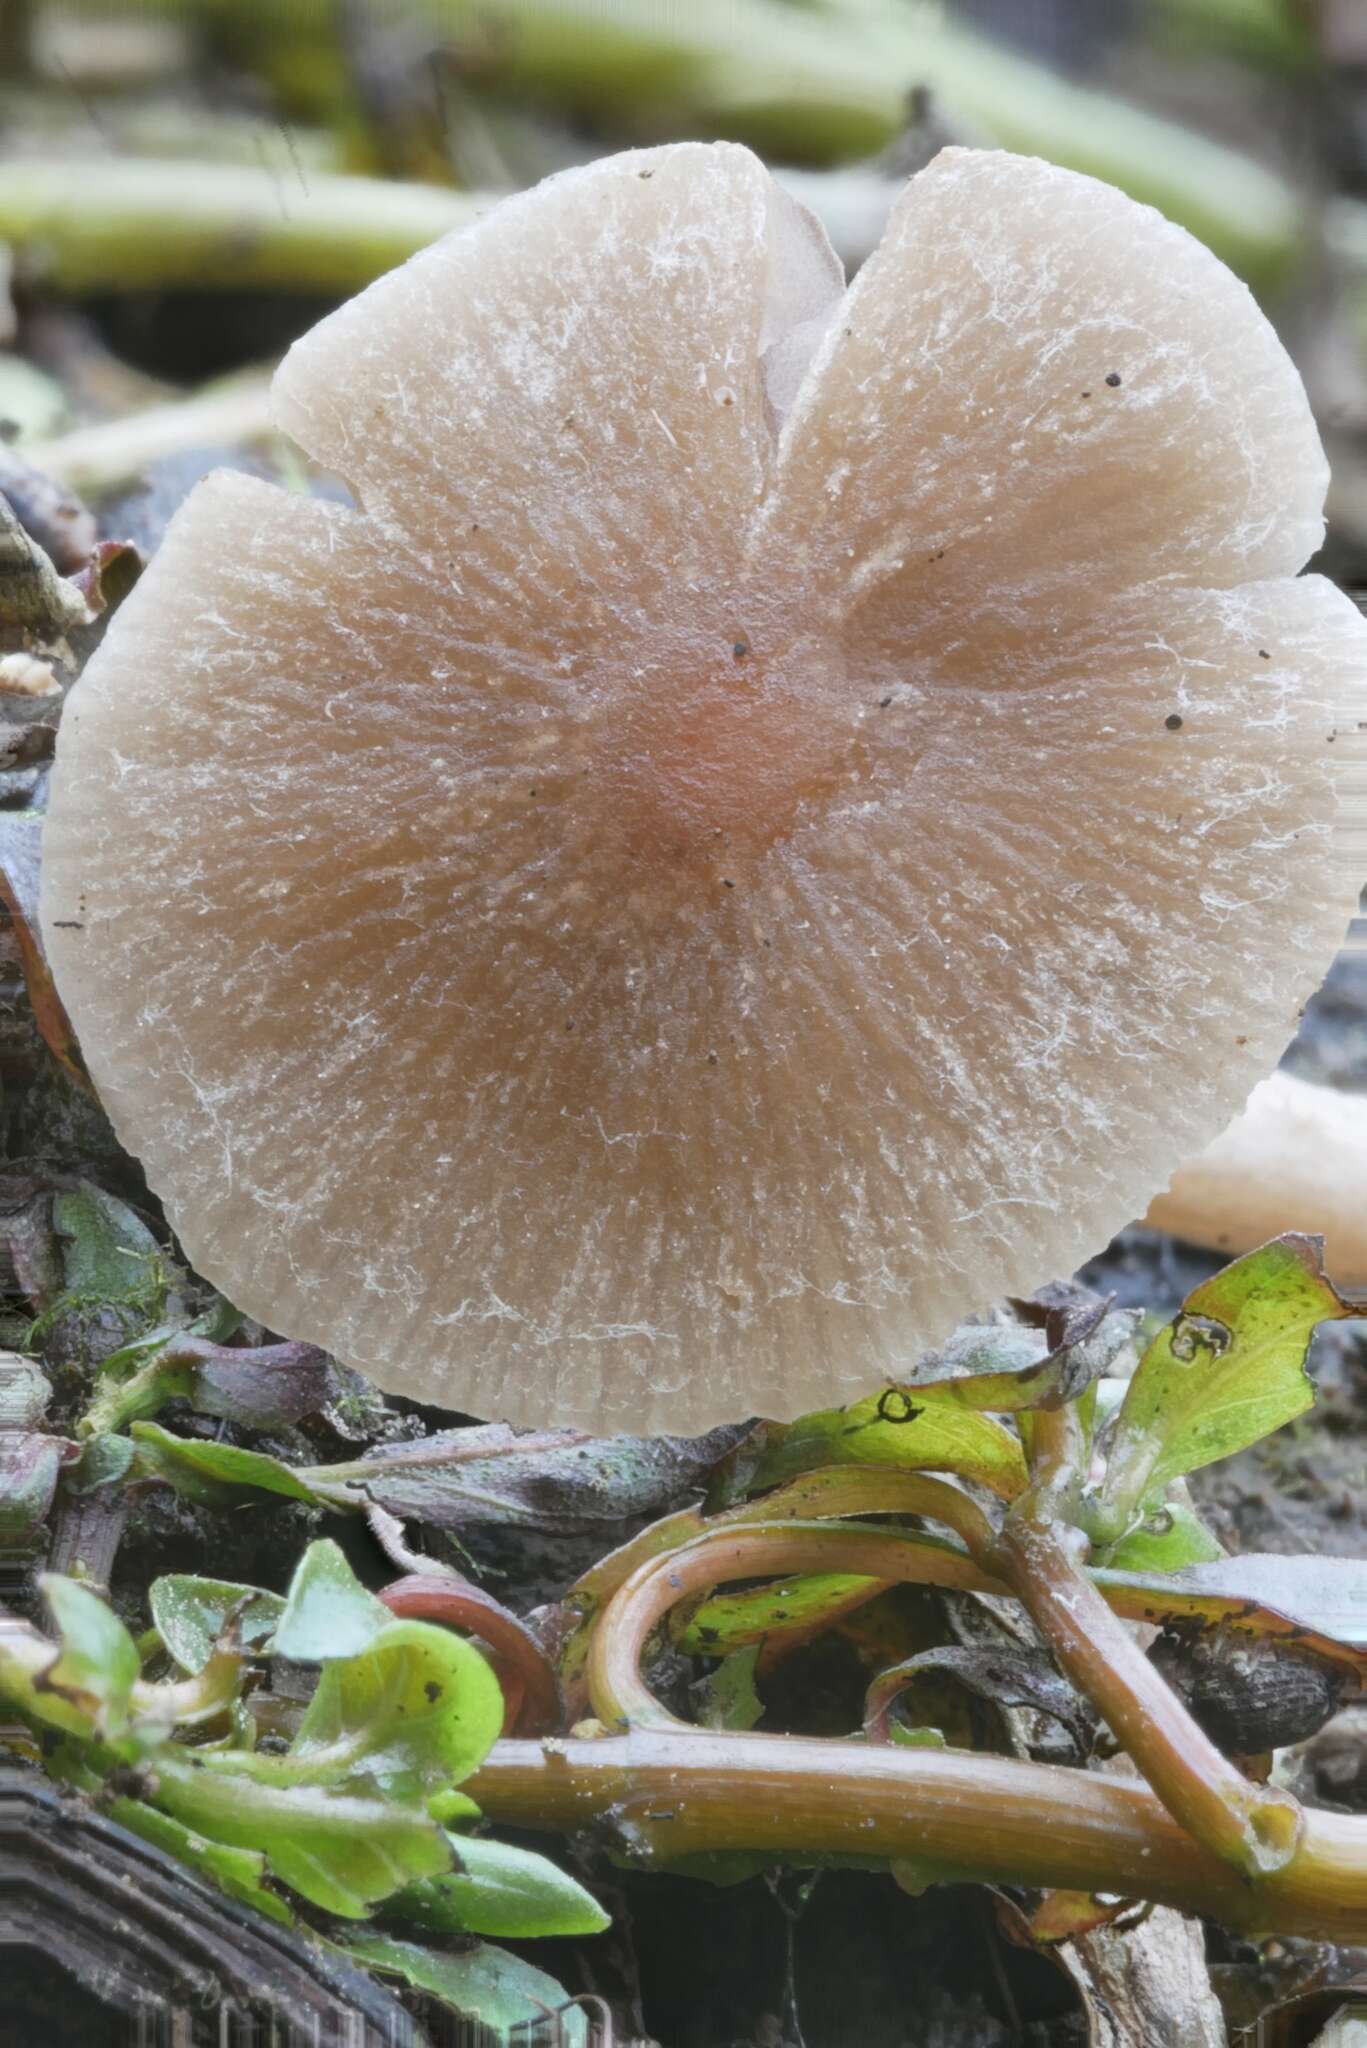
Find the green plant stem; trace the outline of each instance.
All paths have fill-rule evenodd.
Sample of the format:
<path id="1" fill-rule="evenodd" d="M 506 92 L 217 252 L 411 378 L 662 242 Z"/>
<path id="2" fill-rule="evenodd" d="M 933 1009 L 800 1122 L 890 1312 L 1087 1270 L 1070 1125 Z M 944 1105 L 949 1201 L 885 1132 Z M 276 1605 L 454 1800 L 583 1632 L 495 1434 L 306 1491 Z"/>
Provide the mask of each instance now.
<path id="1" fill-rule="evenodd" d="M 91 164 L 71 159 L 7 160 L 0 182 L 0 240 L 12 243 L 23 270 L 74 294 L 116 285 L 122 290 L 176 286 L 245 286 L 349 294 L 453 227 L 468 225 L 490 202 L 446 189 L 340 175 L 310 175 L 302 186 L 267 171 L 232 165 L 114 158 Z"/>
<path id="2" fill-rule="evenodd" d="M 1075 1414 L 1063 1410 L 1037 1415 L 1032 1451 L 1033 1485 L 1009 1511 L 996 1551 L 997 1568 L 1043 1632 L 1061 1668 L 1093 1704 L 1170 1812 L 1201 1844 L 1250 1879 L 1262 1879 L 1296 1857 L 1303 1817 L 1297 1802 L 1278 1790 L 1254 1786 L 1210 1741 L 1087 1576 L 1082 1560 L 1087 1543 L 1071 1519 L 1080 1485 L 1081 1432 Z"/>
<path id="3" fill-rule="evenodd" d="M 910 1860 L 935 1877 L 1119 1893 L 1217 1917 L 1231 1926 L 1349 1942 L 1367 1939 L 1367 1825 L 1350 1817 L 1310 1812 L 1295 1861 L 1254 1887 L 1183 1831 L 1146 1786 L 1093 1773 L 964 1752 L 909 1749 L 764 1734 L 734 1734 L 669 1726 L 604 1739 L 498 1743 L 465 1788 L 494 1824 L 555 1831 L 602 1830 L 617 1850 L 641 1864 L 669 1865 L 689 1857 L 751 1851 L 781 1861 Z"/>
<path id="4" fill-rule="evenodd" d="M 757 1499 L 743 1502 L 708 1519 L 695 1509 L 682 1510 L 655 1523 L 595 1563 L 566 1595 L 566 1606 L 580 1617 L 560 1656 L 560 1678 L 571 1721 L 585 1712 L 584 1672 L 593 1626 L 606 1601 L 645 1563 L 673 1553 L 711 1529 L 731 1528 L 748 1523 L 891 1513 L 912 1514 L 936 1520 L 955 1531 L 972 1555 L 986 1554 L 996 1535 L 986 1515 L 960 1488 L 921 1473 L 889 1468 L 848 1465 L 816 1469 Z M 881 1581 L 870 1580 L 862 1597 L 869 1600 L 884 1588 Z"/>

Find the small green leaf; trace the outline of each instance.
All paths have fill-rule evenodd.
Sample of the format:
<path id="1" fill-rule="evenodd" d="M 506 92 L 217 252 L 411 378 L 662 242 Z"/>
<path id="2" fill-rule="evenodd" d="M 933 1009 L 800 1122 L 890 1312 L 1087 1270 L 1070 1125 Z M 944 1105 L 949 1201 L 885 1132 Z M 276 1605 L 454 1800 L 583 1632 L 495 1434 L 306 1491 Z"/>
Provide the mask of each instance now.
<path id="1" fill-rule="evenodd" d="M 165 1480 L 186 1497 L 210 1505 L 231 1505 L 242 1489 L 260 1489 L 314 1505 L 327 1505 L 289 1466 L 277 1458 L 224 1443 L 179 1437 L 150 1421 L 134 1422 L 130 1432 L 138 1447 L 139 1462 L 146 1475 Z"/>
<path id="2" fill-rule="evenodd" d="M 327 1355 L 311 1345 L 283 1342 L 257 1346 L 223 1346 L 205 1334 L 225 1321 L 220 1304 L 184 1327 L 165 1325 L 126 1345 L 105 1360 L 95 1396 L 81 1424 L 83 1430 L 117 1431 L 155 1414 L 173 1398 L 187 1399 L 198 1411 L 261 1429 L 291 1423 L 322 1406 L 332 1379 Z"/>
<path id="3" fill-rule="evenodd" d="M 63 1258 L 67 1293 L 121 1299 L 147 1286 L 150 1268 L 160 1249 L 150 1230 L 126 1204 L 92 1184 L 83 1182 L 73 1190 L 59 1192 L 53 1197 L 52 1224 L 65 1243 Z"/>
<path id="4" fill-rule="evenodd" d="M 39 1583 L 55 1621 L 60 1641 L 59 1656 L 40 1682 L 41 1689 L 53 1691 L 89 1713 L 100 1736 L 117 1738 L 127 1726 L 132 1688 L 140 1673 L 140 1662 L 134 1640 L 107 1602 L 74 1579 L 51 1573 L 42 1575 Z"/>
<path id="5" fill-rule="evenodd" d="M 308 1545 L 293 1576 L 271 1646 L 273 1654 L 304 1662 L 353 1657 L 366 1650 L 394 1618 L 390 1610 L 360 1583 L 336 1542 L 323 1538 Z"/>
<path id="6" fill-rule="evenodd" d="M 1138 1572 L 1168 1573 L 1189 1565 L 1221 1559 L 1226 1553 L 1192 1508 L 1179 1502 L 1167 1502 L 1153 1509 L 1146 1518 L 1095 1560 L 1115 1569 Z"/>
<path id="7" fill-rule="evenodd" d="M 888 1387 L 846 1408 L 814 1412 L 800 1418 L 772 1438 L 751 1484 L 760 1491 L 812 1468 L 836 1463 L 857 1462 L 952 1473 L 977 1481 L 1002 1498 L 1013 1499 L 1027 1484 L 1026 1466 L 1018 1438 L 990 1416 L 964 1406 L 942 1384 L 922 1388 Z"/>
<path id="8" fill-rule="evenodd" d="M 932 1726 L 912 1727 L 893 1718 L 888 1723 L 888 1739 L 893 1745 L 913 1748 L 945 1750 L 949 1745 L 942 1730 Z"/>
<path id="9" fill-rule="evenodd" d="M 604 1930 L 611 1918 L 582 1885 L 544 1856 L 486 1838 L 449 1835 L 455 1861 L 451 1872 L 416 1885 L 392 1901 L 392 1909 L 424 1928 L 443 1932 L 480 1934 L 515 1939 L 592 1934 Z"/>
<path id="10" fill-rule="evenodd" d="M 757 1643 L 723 1658 L 702 1682 L 702 1706 L 698 1717 L 703 1726 L 725 1730 L 744 1731 L 751 1729 L 762 1719 L 765 1709 L 756 1689 L 755 1676 L 761 1645 Z"/>
<path id="11" fill-rule="evenodd" d="M 236 1847 L 199 1835 L 179 1821 L 144 1802 L 126 1797 L 117 1797 L 108 1808 L 111 1818 L 217 1883 L 224 1892 L 282 1924 L 293 1924 L 294 1916 L 287 1903 L 266 1884 L 266 1858 L 260 1851 Z"/>
<path id="12" fill-rule="evenodd" d="M 230 1613 L 236 1613 L 241 1643 L 248 1650 L 266 1644 L 284 1609 L 284 1600 L 275 1593 L 245 1585 L 182 1574 L 168 1574 L 154 1581 L 149 1598 L 152 1619 L 170 1656 L 188 1673 L 197 1674 L 209 1660 L 224 1630 Z"/>
<path id="13" fill-rule="evenodd" d="M 419 1808 L 318 1785 L 291 1787 L 260 1783 L 241 1770 L 211 1768 L 220 1758 L 179 1758 L 169 1746 L 157 1754 L 153 1797 L 156 1804 L 195 1832 L 216 1841 L 264 1853 L 274 1874 L 302 1897 L 326 1911 L 348 1918 L 364 1918 L 370 1907 L 420 1879 L 435 1876 L 451 1866 L 446 1834 Z"/>
<path id="14" fill-rule="evenodd" d="M 534 2040 L 541 2031 L 549 2040 L 555 2023 L 547 2016 L 553 2013 L 558 2021 L 557 2048 L 588 2048 L 587 2016 L 549 1975 L 519 1958 L 486 1942 L 453 1955 L 367 1931 L 348 1931 L 337 1945 L 342 1953 L 374 1970 L 393 1975 L 439 1999 L 465 2020 L 481 2023 L 493 2041 Z"/>
<path id="15" fill-rule="evenodd" d="M 67 1491 L 83 1495 L 116 1483 L 126 1475 L 134 1457 L 134 1448 L 128 1438 L 121 1435 L 96 1434 L 86 1437 L 79 1459 L 64 1475 L 64 1486 Z"/>
<path id="16" fill-rule="evenodd" d="M 699 1606 L 678 1633 L 678 1646 L 687 1655 L 722 1656 L 780 1635 L 805 1632 L 827 1627 L 851 1610 L 864 1604 L 882 1588 L 883 1582 L 873 1577 L 825 1573 L 797 1576 L 772 1584 L 737 1592 L 714 1594 Z"/>
<path id="17" fill-rule="evenodd" d="M 1304 1367 L 1311 1336 L 1318 1323 L 1352 1315 L 1324 1275 L 1318 1240 L 1286 1235 L 1243 1257 L 1197 1288 L 1187 1299 L 1180 1314 L 1151 1344 L 1131 1381 L 1117 1421 L 1104 1490 L 1105 1500 L 1115 1513 L 1129 1516 L 1140 1504 L 1160 1496 L 1170 1480 L 1239 1451 L 1311 1407 L 1315 1389 Z"/>
<path id="18" fill-rule="evenodd" d="M 336 1782 L 363 1770 L 368 1780 L 392 1797 L 419 1797 L 470 1776 L 501 1732 L 504 1705 L 498 1681 L 483 1656 L 465 1639 L 426 1622 L 390 1620 L 362 1654 L 326 1664 L 287 1757 L 275 1761 L 287 1766 L 294 1782 Z"/>
<path id="19" fill-rule="evenodd" d="M 446 1786 L 428 1797 L 427 1806 L 429 1816 L 445 1825 L 453 1823 L 473 1822 L 481 1819 L 481 1810 L 472 1798 L 452 1786 Z"/>

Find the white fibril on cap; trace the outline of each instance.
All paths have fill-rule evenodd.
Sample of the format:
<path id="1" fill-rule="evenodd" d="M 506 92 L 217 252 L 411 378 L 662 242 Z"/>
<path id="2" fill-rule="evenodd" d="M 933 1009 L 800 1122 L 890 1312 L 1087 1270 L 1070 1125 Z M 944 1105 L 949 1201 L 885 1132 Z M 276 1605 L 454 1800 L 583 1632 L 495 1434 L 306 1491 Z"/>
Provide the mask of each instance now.
<path id="1" fill-rule="evenodd" d="M 269 1327 L 326 1345 L 389 1388 L 483 1415 L 676 1432 L 756 1410 L 782 1417 L 875 1387 L 968 1312 L 1072 1270 L 1215 1134 L 1276 1059 L 1342 934 L 1367 865 L 1367 626 L 1328 581 L 1296 574 L 1321 539 L 1326 466 L 1297 373 L 1246 289 L 1185 232 L 1098 182 L 1009 154 L 948 150 L 906 188 L 881 247 L 848 291 L 820 229 L 741 147 L 685 144 L 610 158 L 521 195 L 378 282 L 295 345 L 275 381 L 280 423 L 356 492 L 356 512 L 224 472 L 195 490 L 69 701 L 46 830 L 45 933 L 101 1095 L 201 1271 Z"/>

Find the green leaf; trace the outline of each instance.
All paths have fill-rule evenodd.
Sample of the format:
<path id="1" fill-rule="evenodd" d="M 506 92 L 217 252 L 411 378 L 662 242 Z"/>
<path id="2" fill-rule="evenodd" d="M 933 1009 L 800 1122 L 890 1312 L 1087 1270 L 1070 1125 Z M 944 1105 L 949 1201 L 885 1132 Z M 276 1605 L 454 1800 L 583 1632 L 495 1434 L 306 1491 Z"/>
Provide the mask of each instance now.
<path id="1" fill-rule="evenodd" d="M 165 1480 L 186 1497 L 208 1505 L 232 1505 L 243 1489 L 259 1489 L 318 1506 L 329 1505 L 284 1462 L 266 1454 L 208 1440 L 181 1438 L 150 1421 L 134 1422 L 130 1432 L 138 1447 L 139 1464 L 148 1476 Z"/>
<path id="2" fill-rule="evenodd" d="M 51 1689 L 46 1680 L 58 1660 L 58 1648 L 36 1630 L 22 1622 L 6 1622 L 0 1629 L 0 1697 L 31 1718 L 90 1742 L 97 1736 L 99 1700 L 82 1692 L 69 1696 Z"/>
<path id="3" fill-rule="evenodd" d="M 763 1490 L 811 1468 L 835 1463 L 856 1462 L 953 1473 L 977 1481 L 1005 1500 L 1013 1499 L 1027 1484 L 1026 1466 L 1018 1438 L 990 1416 L 965 1406 L 939 1385 L 922 1388 L 888 1387 L 846 1408 L 812 1412 L 773 1435 L 752 1481 L 753 1490 Z"/>
<path id="4" fill-rule="evenodd" d="M 723 1658 L 701 1683 L 702 1705 L 698 1718 L 704 1726 L 725 1730 L 744 1731 L 751 1729 L 762 1719 L 765 1709 L 756 1689 L 755 1676 L 761 1645 L 757 1643 Z"/>
<path id="5" fill-rule="evenodd" d="M 1146 1573 L 1170 1573 L 1192 1564 L 1218 1560 L 1227 1554 L 1193 1509 L 1184 1503 L 1168 1502 L 1153 1509 L 1146 1519 L 1109 1548 L 1097 1561 L 1115 1569 Z"/>
<path id="6" fill-rule="evenodd" d="M 949 1746 L 942 1730 L 932 1726 L 912 1727 L 893 1718 L 888 1725 L 888 1739 L 894 1745 L 912 1748 L 945 1750 Z"/>
<path id="7" fill-rule="evenodd" d="M 1286 1235 L 1243 1257 L 1194 1290 L 1177 1317 L 1151 1344 L 1134 1375 L 1118 1416 L 1103 1494 L 1114 1513 L 1128 1516 L 1143 1502 L 1159 1497 L 1170 1480 L 1239 1451 L 1311 1407 L 1315 1389 L 1304 1367 L 1311 1336 L 1318 1323 L 1353 1315 L 1324 1275 L 1318 1239 Z"/>
<path id="8" fill-rule="evenodd" d="M 82 1183 L 74 1190 L 57 1192 L 52 1201 L 53 1226 L 64 1241 L 64 1274 L 67 1293 L 117 1300 L 146 1289 L 153 1264 L 160 1256 L 160 1248 L 150 1230 L 128 1206 L 91 1183 Z"/>
<path id="9" fill-rule="evenodd" d="M 722 1656 L 780 1635 L 806 1632 L 826 1627 L 875 1596 L 885 1582 L 866 1576 L 825 1573 L 800 1576 L 740 1592 L 713 1594 L 698 1607 L 678 1633 L 678 1646 L 687 1655 Z"/>
<path id="10" fill-rule="evenodd" d="M 39 1688 L 59 1694 L 88 1714 L 98 1734 L 109 1739 L 121 1735 L 127 1726 L 132 1688 L 141 1671 L 135 1641 L 106 1601 L 74 1579 L 51 1573 L 42 1575 L 39 1582 L 56 1624 L 60 1645 L 58 1658 L 41 1680 Z"/>
<path id="11" fill-rule="evenodd" d="M 153 1582 L 149 1598 L 152 1619 L 170 1656 L 188 1673 L 195 1674 L 203 1669 L 224 1631 L 229 1614 L 236 1613 L 241 1643 L 248 1650 L 266 1644 L 284 1609 L 284 1600 L 277 1594 L 254 1587 L 184 1574 L 167 1574 Z"/>
<path id="12" fill-rule="evenodd" d="M 347 1932 L 337 1944 L 344 1954 L 374 1970 L 398 1976 L 412 1986 L 439 1999 L 465 2020 L 482 2023 L 494 2041 L 534 2040 L 539 2028 L 549 2039 L 552 2027 L 548 2013 L 558 2016 L 557 2048 L 588 2048 L 587 2016 L 548 1974 L 503 1950 L 486 1943 L 453 1955 L 367 1931 Z"/>
<path id="13" fill-rule="evenodd" d="M 722 1425 L 700 1438 L 589 1437 L 575 1430 L 516 1431 L 501 1423 L 443 1431 L 422 1438 L 374 1446 L 357 1460 L 307 1470 L 308 1482 L 334 1505 L 360 1507 L 374 1503 L 399 1517 L 451 1529 L 482 1522 L 571 1534 L 658 1511 L 699 1486 L 715 1464 L 746 1432 L 748 1425 Z"/>
<path id="14" fill-rule="evenodd" d="M 272 1653 L 301 1662 L 353 1657 L 366 1650 L 394 1618 L 390 1610 L 359 1582 L 338 1545 L 329 1538 L 310 1543 L 295 1571 L 271 1645 Z"/>
<path id="15" fill-rule="evenodd" d="M 310 1345 L 288 1342 L 230 1348 L 211 1340 L 206 1332 L 224 1321 L 221 1304 L 184 1327 L 166 1325 L 124 1346 L 105 1360 L 95 1396 L 82 1422 L 83 1430 L 121 1431 L 133 1421 L 153 1416 L 172 1398 L 186 1399 L 199 1411 L 261 1429 L 292 1423 L 323 1405 L 332 1380 L 328 1355 Z"/>
<path id="16" fill-rule="evenodd" d="M 450 1872 L 412 1887 L 392 1902 L 392 1909 L 424 1928 L 445 1932 L 481 1934 L 515 1939 L 600 1933 L 610 1922 L 610 1917 L 582 1885 L 543 1855 L 485 1838 L 451 1834 L 449 1838 L 455 1861 Z"/>
<path id="17" fill-rule="evenodd" d="M 144 1802 L 119 1796 L 109 1805 L 110 1818 L 179 1859 L 218 1885 L 224 1892 L 282 1924 L 292 1925 L 295 1917 L 285 1900 L 266 1884 L 266 1858 L 260 1851 L 236 1847 L 199 1835 L 179 1821 Z"/>
<path id="18" fill-rule="evenodd" d="M 83 1495 L 116 1483 L 126 1475 L 134 1457 L 134 1447 L 126 1436 L 119 1435 L 95 1434 L 85 1438 L 79 1459 L 64 1475 L 64 1486 L 67 1491 Z"/>
<path id="19" fill-rule="evenodd" d="M 419 1808 L 319 1785 L 264 1785 L 241 1770 L 211 1768 L 220 1758 L 177 1757 L 168 1746 L 157 1754 L 153 1798 L 156 1804 L 198 1834 L 229 1845 L 263 1852 L 274 1874 L 312 1904 L 345 1918 L 364 1918 L 371 1906 L 414 1883 L 450 1868 L 450 1849 L 444 1832 Z"/>
<path id="20" fill-rule="evenodd" d="M 453 1823 L 473 1822 L 481 1819 L 481 1810 L 472 1798 L 452 1786 L 447 1786 L 430 1795 L 427 1801 L 427 1809 L 429 1816 L 445 1825 Z"/>
<path id="21" fill-rule="evenodd" d="M 504 1705 L 498 1681 L 483 1656 L 465 1639 L 427 1622 L 391 1620 L 360 1655 L 327 1663 L 285 1760 L 294 1782 L 335 1782 L 361 1771 L 388 1795 L 416 1797 L 466 1779 L 477 1767 L 501 1732 Z"/>

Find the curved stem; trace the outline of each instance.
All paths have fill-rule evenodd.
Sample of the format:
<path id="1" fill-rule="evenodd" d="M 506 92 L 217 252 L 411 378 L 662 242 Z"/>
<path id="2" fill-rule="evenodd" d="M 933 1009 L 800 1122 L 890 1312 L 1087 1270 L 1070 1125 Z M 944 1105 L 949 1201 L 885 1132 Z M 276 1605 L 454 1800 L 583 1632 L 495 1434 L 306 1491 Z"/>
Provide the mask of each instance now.
<path id="1" fill-rule="evenodd" d="M 932 1879 L 953 1877 L 1148 1898 L 1246 1928 L 1349 1942 L 1367 1940 L 1367 1824 L 1349 1817 L 1311 1811 L 1295 1861 L 1254 1887 L 1181 1829 L 1146 1785 L 1105 1775 L 952 1750 L 908 1749 L 775 1735 L 707 1732 L 664 1725 L 609 1739 L 499 1742 L 465 1788 L 493 1823 L 547 1830 L 605 1829 L 616 1848 L 642 1863 L 668 1865 L 688 1857 L 744 1851 L 800 1863 L 844 1857 L 913 1861 Z"/>
<path id="2" fill-rule="evenodd" d="M 708 1528 L 799 1520 L 880 1514 L 908 1514 L 940 1522 L 958 1536 L 970 1554 L 981 1562 L 991 1556 L 997 1533 L 984 1511 L 960 1487 L 922 1472 L 882 1466 L 836 1465 L 809 1471 L 775 1491 L 710 1518 Z"/>
<path id="3" fill-rule="evenodd" d="M 970 1591 L 1006 1594 L 1009 1588 L 985 1572 L 972 1558 L 930 1538 L 903 1531 L 844 1524 L 792 1521 L 713 1528 L 677 1550 L 642 1564 L 614 1594 L 597 1627 L 588 1655 L 588 1690 L 596 1716 L 611 1729 L 653 1725 L 700 1732 L 677 1720 L 653 1695 L 640 1672 L 644 1644 L 667 1612 L 689 1593 L 728 1580 L 800 1572 L 834 1571 L 868 1576 L 873 1585 L 917 1582 Z"/>
<path id="4" fill-rule="evenodd" d="M 912 1514 L 941 1522 L 959 1536 L 972 1556 L 985 1558 L 996 1538 L 989 1518 L 960 1487 L 922 1473 L 896 1468 L 850 1464 L 818 1468 L 757 1499 L 746 1501 L 707 1520 L 695 1509 L 682 1510 L 655 1523 L 599 1561 L 569 1590 L 564 1605 L 581 1616 L 560 1657 L 561 1676 L 573 1719 L 579 1718 L 583 1697 L 583 1668 L 588 1654 L 591 1629 L 605 1604 L 642 1567 L 708 1534 L 753 1524 L 873 1514 Z M 890 1582 L 870 1580 L 865 1598 L 872 1599 Z"/>
<path id="5" fill-rule="evenodd" d="M 653 1524 L 597 1562 L 566 1595 L 567 1604 L 593 1612 L 611 1597 L 640 1566 L 711 1531 L 753 1524 L 880 1514 L 912 1514 L 939 1521 L 955 1533 L 974 1557 L 987 1557 L 997 1536 L 986 1514 L 957 1486 L 922 1473 L 898 1468 L 850 1464 L 818 1468 L 773 1491 L 704 1519 L 697 1510 L 686 1509 Z"/>

